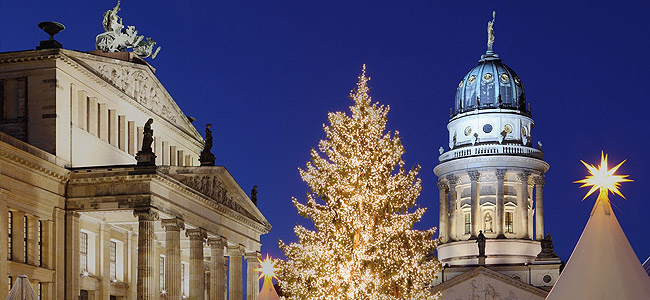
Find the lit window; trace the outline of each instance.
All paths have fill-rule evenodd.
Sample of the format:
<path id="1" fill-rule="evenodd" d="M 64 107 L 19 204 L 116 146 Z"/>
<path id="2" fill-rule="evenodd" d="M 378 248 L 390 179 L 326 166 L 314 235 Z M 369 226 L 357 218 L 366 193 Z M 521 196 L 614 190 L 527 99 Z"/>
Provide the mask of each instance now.
<path id="1" fill-rule="evenodd" d="M 110 279 L 114 281 L 115 279 L 116 281 L 116 253 L 117 247 L 116 242 L 112 241 L 110 243 L 110 251 L 109 255 L 110 265 Z"/>
<path id="2" fill-rule="evenodd" d="M 40 281 L 37 286 L 37 293 L 38 299 L 42 299 L 42 284 Z"/>
<path id="3" fill-rule="evenodd" d="M 189 275 L 187 271 L 187 265 L 186 263 L 182 263 L 181 274 L 181 286 L 182 294 L 183 296 L 187 296 L 189 288 L 189 283 L 186 277 L 187 276 Z"/>
<path id="4" fill-rule="evenodd" d="M 10 291 L 12 287 L 13 283 L 13 279 L 12 276 L 8 276 L 8 290 Z"/>
<path id="5" fill-rule="evenodd" d="M 38 238 L 37 265 L 42 267 L 42 251 L 43 241 L 42 226 L 43 224 L 41 220 L 39 220 L 37 226 L 38 224 L 38 230 L 37 235 L 38 233 Z"/>
<path id="6" fill-rule="evenodd" d="M 10 260 L 12 259 L 12 250 L 13 242 L 12 235 L 13 219 L 13 215 L 12 211 L 9 211 L 8 214 L 8 255 L 7 259 Z"/>
<path id="7" fill-rule="evenodd" d="M 26 216 L 24 216 L 24 230 L 23 234 L 24 246 L 24 263 L 28 264 L 28 236 L 29 236 L 28 232 L 29 228 L 28 223 L 28 217 Z"/>
<path id="8" fill-rule="evenodd" d="M 508 233 L 513 233 L 513 212 L 506 212 L 505 215 L 505 232 Z"/>
<path id="9" fill-rule="evenodd" d="M 88 234 L 84 232 L 80 232 L 80 268 L 81 272 L 88 272 Z"/>
<path id="10" fill-rule="evenodd" d="M 160 289 L 163 290 L 165 289 L 165 258 L 164 256 L 160 256 L 159 265 L 159 275 Z"/>
<path id="11" fill-rule="evenodd" d="M 467 213 L 463 216 L 465 216 L 465 234 L 470 234 L 471 232 L 471 214 L 469 213 Z"/>

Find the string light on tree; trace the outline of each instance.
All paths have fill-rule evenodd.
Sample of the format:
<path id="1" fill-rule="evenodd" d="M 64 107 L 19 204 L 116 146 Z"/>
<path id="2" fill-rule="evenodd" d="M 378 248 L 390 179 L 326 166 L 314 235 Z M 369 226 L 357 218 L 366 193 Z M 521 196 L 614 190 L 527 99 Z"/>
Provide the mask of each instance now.
<path id="1" fill-rule="evenodd" d="M 293 202 L 299 214 L 313 220 L 315 231 L 299 225 L 294 228 L 299 242 L 288 244 L 280 241 L 280 246 L 284 251 L 288 261 L 281 263 L 280 286 L 289 299 L 323 300 L 328 299 L 435 299 L 427 288 L 440 268 L 438 261 L 430 255 L 435 249 L 437 241 L 432 239 L 436 228 L 421 231 L 412 229 L 425 213 L 425 208 L 415 207 L 421 188 L 421 181 L 417 175 L 420 167 L 416 166 L 406 172 L 402 158 L 404 148 L 398 133 L 385 132 L 389 108 L 371 100 L 364 64 L 356 89 L 351 92 L 350 97 L 354 104 L 350 107 L 351 115 L 341 112 L 328 113 L 329 125 L 323 125 L 326 136 L 311 153 L 311 160 L 300 172 L 302 178 L 310 187 L 305 204 L 301 203 L 294 198 Z"/>

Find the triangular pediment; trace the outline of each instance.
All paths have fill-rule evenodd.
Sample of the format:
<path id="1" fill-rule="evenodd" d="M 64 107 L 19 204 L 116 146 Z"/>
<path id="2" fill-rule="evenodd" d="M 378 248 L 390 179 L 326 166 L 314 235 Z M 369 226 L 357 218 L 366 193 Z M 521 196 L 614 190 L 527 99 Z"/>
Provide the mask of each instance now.
<path id="1" fill-rule="evenodd" d="M 538 288 L 484 267 L 477 267 L 465 273 L 432 287 L 433 294 L 440 292 L 444 299 L 478 299 L 482 300 L 495 299 L 513 300 L 522 299 L 537 299 L 541 300 L 545 299 L 547 292 Z"/>
<path id="2" fill-rule="evenodd" d="M 153 68 L 135 55 L 127 52 L 116 53 L 131 59 L 131 61 L 107 57 L 99 55 L 67 50 L 62 50 L 65 55 L 69 57 L 75 62 L 98 77 L 105 84 L 114 87 L 123 97 L 140 105 L 155 115 L 171 124 L 199 141 L 204 140 L 164 87 L 156 77 Z"/>
<path id="3" fill-rule="evenodd" d="M 217 166 L 213 167 L 202 167 L 169 167 L 169 176 L 206 197 L 255 222 L 270 230 L 271 226 L 270 224 L 249 197 L 224 167 Z"/>

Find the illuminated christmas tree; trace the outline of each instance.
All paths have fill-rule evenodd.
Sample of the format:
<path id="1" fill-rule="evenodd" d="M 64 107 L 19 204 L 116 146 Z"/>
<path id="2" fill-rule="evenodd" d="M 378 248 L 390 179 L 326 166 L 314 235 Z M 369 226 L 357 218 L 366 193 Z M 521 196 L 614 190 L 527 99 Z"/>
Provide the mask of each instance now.
<path id="1" fill-rule="evenodd" d="M 431 299 L 427 285 L 433 281 L 440 265 L 432 255 L 437 242 L 432 239 L 436 228 L 422 231 L 412 229 L 414 224 L 419 221 L 425 212 L 424 208 L 414 208 L 421 189 L 421 181 L 417 176 L 420 167 L 416 165 L 411 171 L 404 171 L 404 162 L 401 157 L 405 151 L 397 131 L 392 137 L 390 132 L 385 132 L 389 108 L 372 101 L 368 94 L 369 88 L 364 66 L 356 88 L 349 96 L 355 103 L 350 107 L 351 117 L 342 112 L 328 113 L 329 125 L 324 125 L 326 139 L 319 141 L 318 150 L 312 149 L 310 162 L 300 172 L 302 178 L 310 187 L 305 204 L 293 199 L 299 214 L 313 220 L 315 231 L 299 225 L 294 229 L 299 241 L 288 245 L 280 241 L 280 246 L 284 251 L 288 261 L 282 263 L 282 270 L 279 275 L 282 291 L 290 299 Z"/>

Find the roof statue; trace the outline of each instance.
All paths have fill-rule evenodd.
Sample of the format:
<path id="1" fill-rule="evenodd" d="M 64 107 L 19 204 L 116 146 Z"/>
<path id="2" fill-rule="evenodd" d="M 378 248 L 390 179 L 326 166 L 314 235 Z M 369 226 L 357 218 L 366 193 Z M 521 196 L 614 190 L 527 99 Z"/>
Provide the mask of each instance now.
<path id="1" fill-rule="evenodd" d="M 31 285 L 27 276 L 25 275 L 18 275 L 18 277 L 14 283 L 8 295 L 7 300 L 39 300 L 37 294 Z"/>
<path id="2" fill-rule="evenodd" d="M 608 196 L 609 191 L 615 194 L 622 195 L 618 188 L 621 182 L 628 182 L 627 175 L 615 175 L 616 170 L 621 166 L 623 162 L 608 170 L 606 155 L 601 155 L 601 164 L 598 168 L 583 162 L 591 174 L 584 179 L 575 182 L 583 183 L 583 187 L 592 186 L 587 196 L 599 189 L 599 194 L 586 226 L 566 266 L 548 296 L 545 300 L 568 299 L 589 299 L 593 300 L 606 299 L 628 300 L 637 299 L 650 299 L 650 278 L 646 273 L 630 244 L 613 211 Z"/>
<path id="3" fill-rule="evenodd" d="M 156 43 L 152 38 L 139 35 L 134 26 L 127 26 L 125 30 L 122 20 L 117 14 L 120 10 L 120 0 L 118 0 L 116 6 L 104 13 L 102 24 L 105 32 L 96 36 L 96 49 L 106 52 L 116 52 L 125 51 L 129 48 L 132 48 L 134 53 L 143 58 L 150 57 L 155 58 L 162 47 L 157 47 L 154 52 L 154 47 Z"/>
<path id="4" fill-rule="evenodd" d="M 488 39 L 487 44 L 488 48 L 488 52 L 492 52 L 492 49 L 494 42 L 495 37 L 494 32 L 493 26 L 495 21 L 496 12 L 494 10 L 493 12 L 493 17 L 491 21 L 488 21 L 487 27 Z"/>

